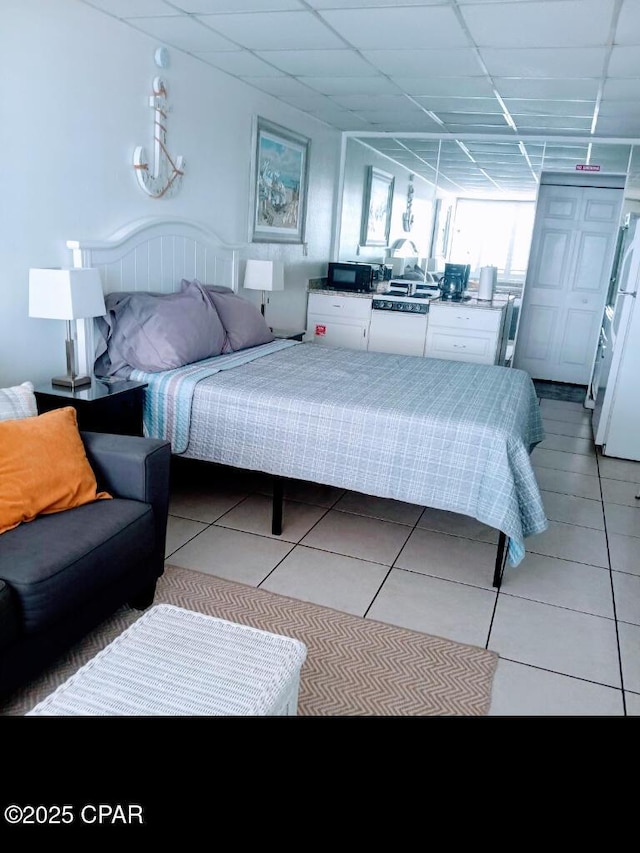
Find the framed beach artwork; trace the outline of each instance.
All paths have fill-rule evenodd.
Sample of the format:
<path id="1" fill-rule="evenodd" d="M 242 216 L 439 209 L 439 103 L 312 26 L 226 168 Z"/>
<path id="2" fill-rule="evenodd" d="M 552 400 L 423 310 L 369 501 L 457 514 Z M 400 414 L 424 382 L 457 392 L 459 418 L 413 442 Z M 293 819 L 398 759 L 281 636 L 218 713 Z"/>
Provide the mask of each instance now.
<path id="1" fill-rule="evenodd" d="M 308 182 L 309 139 L 257 116 L 254 122 L 254 136 L 252 168 L 250 241 L 255 242 L 304 243 Z"/>
<path id="2" fill-rule="evenodd" d="M 364 246 L 388 246 L 394 187 L 394 176 L 372 166 L 368 166 L 366 171 L 364 192 L 360 243 Z"/>

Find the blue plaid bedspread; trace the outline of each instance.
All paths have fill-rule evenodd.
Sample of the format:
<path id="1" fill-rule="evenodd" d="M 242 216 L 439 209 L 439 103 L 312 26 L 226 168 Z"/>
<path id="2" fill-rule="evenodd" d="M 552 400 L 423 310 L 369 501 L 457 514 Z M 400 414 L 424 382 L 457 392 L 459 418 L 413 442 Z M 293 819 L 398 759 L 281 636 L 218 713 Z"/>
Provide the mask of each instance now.
<path id="1" fill-rule="evenodd" d="M 278 341 L 289 347 L 255 348 L 251 362 L 219 371 L 206 362 L 164 374 L 148 384 L 144 423 L 150 435 L 172 439 L 168 427 L 190 417 L 185 456 L 310 481 L 468 515 L 509 536 L 508 562 L 515 566 L 525 557 L 524 539 L 547 528 L 542 500 L 530 461 L 530 451 L 545 437 L 534 385 L 526 372 L 515 369 L 417 357 L 355 351 L 315 344 Z M 182 390 L 172 402 L 172 384 Z M 188 379 L 180 380 L 180 370 L 188 371 Z"/>

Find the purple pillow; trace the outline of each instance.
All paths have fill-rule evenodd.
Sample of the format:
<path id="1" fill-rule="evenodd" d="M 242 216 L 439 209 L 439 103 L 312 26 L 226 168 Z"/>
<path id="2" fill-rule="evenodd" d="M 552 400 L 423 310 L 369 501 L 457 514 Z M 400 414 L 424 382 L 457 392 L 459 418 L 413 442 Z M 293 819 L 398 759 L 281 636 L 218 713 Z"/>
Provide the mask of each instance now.
<path id="1" fill-rule="evenodd" d="M 270 342 L 275 339 L 263 316 L 258 308 L 250 302 L 229 289 L 211 285 L 202 285 L 218 314 L 227 335 L 227 343 L 222 352 L 235 351 Z"/>
<path id="2" fill-rule="evenodd" d="M 112 372 L 126 365 L 147 372 L 158 372 L 172 369 L 220 354 L 226 342 L 226 333 L 213 304 L 204 289 L 196 282 L 188 282 L 181 292 L 168 294 L 134 293 L 113 295 L 113 299 L 107 298 L 107 309 L 111 318 L 111 332 L 108 343 L 108 351 Z"/>

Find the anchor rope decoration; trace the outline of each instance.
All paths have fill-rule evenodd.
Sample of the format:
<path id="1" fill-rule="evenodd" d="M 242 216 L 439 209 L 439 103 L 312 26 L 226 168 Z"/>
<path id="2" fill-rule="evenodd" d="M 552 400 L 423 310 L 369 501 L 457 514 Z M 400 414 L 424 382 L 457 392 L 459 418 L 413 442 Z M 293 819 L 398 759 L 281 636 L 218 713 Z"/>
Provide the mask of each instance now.
<path id="1" fill-rule="evenodd" d="M 154 198 L 159 198 L 173 194 L 178 188 L 184 173 L 184 158 L 178 155 L 175 159 L 169 154 L 166 144 L 167 131 L 166 126 L 167 114 L 169 110 L 167 103 L 167 89 L 165 83 L 159 76 L 153 79 L 152 94 L 149 99 L 149 104 L 154 110 L 154 160 L 151 169 L 144 146 L 138 146 L 134 153 L 134 168 L 139 185 L 147 194 Z"/>

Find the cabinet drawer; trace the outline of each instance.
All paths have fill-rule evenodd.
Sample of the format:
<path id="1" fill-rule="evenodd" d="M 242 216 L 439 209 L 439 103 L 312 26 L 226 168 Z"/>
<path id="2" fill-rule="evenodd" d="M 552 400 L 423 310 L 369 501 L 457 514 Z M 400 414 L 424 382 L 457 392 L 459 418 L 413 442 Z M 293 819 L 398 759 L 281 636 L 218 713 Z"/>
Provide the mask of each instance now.
<path id="1" fill-rule="evenodd" d="M 309 294 L 308 303 L 308 315 L 320 315 L 328 319 L 334 319 L 338 318 L 366 320 L 370 319 L 372 302 L 370 298 L 361 298 L 338 295 L 334 296 L 323 294 Z"/>
<path id="2" fill-rule="evenodd" d="M 448 305 L 431 305 L 429 312 L 429 326 L 449 327 L 460 330 L 463 334 L 466 329 L 470 329 L 482 331 L 498 331 L 502 320 L 503 311 L 490 309 Z"/>
<path id="3" fill-rule="evenodd" d="M 497 339 L 495 333 L 478 331 L 470 331 L 463 335 L 459 334 L 453 329 L 433 327 L 430 319 L 427 334 L 425 354 L 431 357 L 452 360 L 470 361 L 478 363 L 491 364 L 495 362 Z"/>

